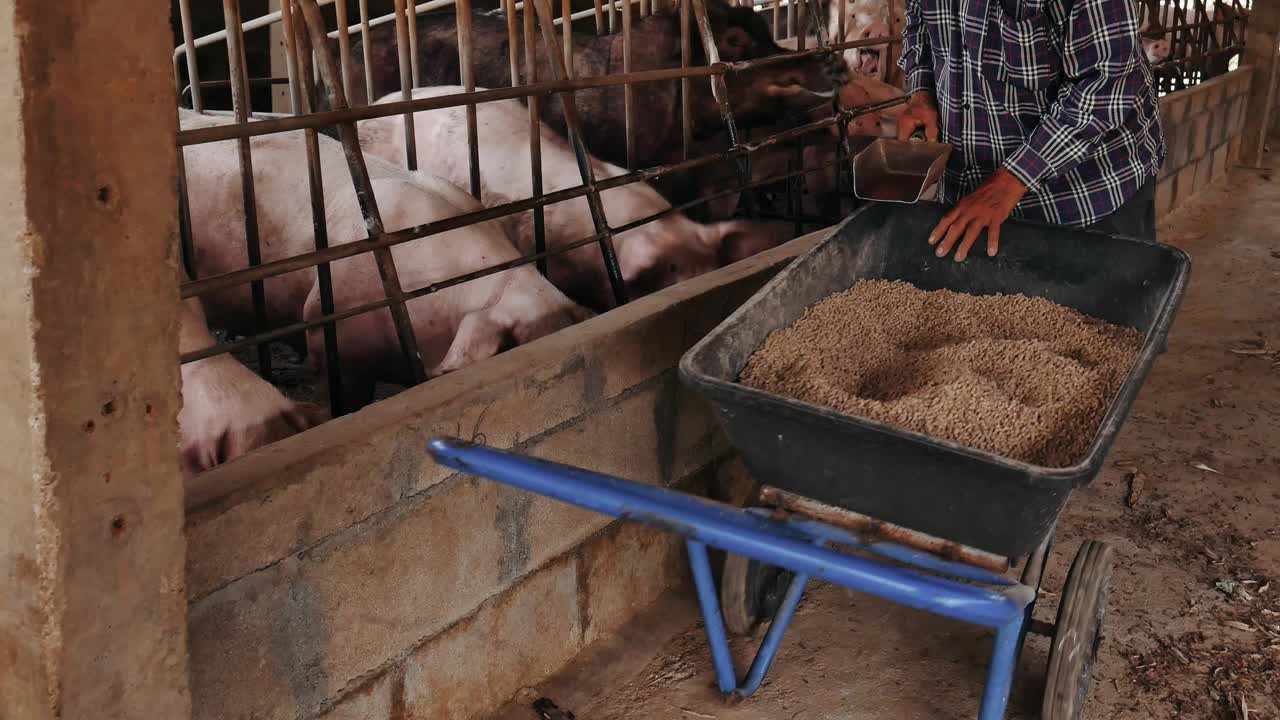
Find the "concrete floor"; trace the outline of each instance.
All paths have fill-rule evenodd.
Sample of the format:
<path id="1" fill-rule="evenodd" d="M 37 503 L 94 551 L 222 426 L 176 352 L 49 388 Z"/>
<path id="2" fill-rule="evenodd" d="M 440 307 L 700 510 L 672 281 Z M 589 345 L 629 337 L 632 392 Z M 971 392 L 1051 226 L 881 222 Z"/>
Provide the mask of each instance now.
<path id="1" fill-rule="evenodd" d="M 1119 554 L 1104 638 L 1086 718 L 1246 718 L 1280 718 L 1280 535 L 1280 350 L 1280 291 L 1280 177 L 1280 158 L 1272 155 L 1269 171 L 1235 170 L 1225 182 L 1161 223 L 1160 237 L 1193 255 L 1192 281 L 1166 355 L 1159 360 L 1101 476 L 1073 496 L 1059 526 L 1059 537 L 1043 587 L 1051 593 L 1060 588 L 1077 545 L 1088 537 L 1112 542 Z M 499 717 L 522 720 L 536 717 L 530 701 L 545 695 L 583 720 L 790 720 L 796 718 L 975 718 L 991 637 L 984 631 L 822 585 L 810 591 L 760 694 L 730 708 L 714 692 L 709 656 L 691 599 L 674 596 L 651 609 L 622 634 L 589 649 L 552 681 L 522 693 Z M 1048 641 L 1032 637 L 1027 646 L 1008 716 L 1037 718 Z M 1043 595 L 1037 616 L 1052 621 L 1058 597 Z M 1140 493 L 1131 500 L 1128 474 L 1135 468 L 1146 478 Z M 735 648 L 743 664 L 755 645 L 746 640 Z"/>

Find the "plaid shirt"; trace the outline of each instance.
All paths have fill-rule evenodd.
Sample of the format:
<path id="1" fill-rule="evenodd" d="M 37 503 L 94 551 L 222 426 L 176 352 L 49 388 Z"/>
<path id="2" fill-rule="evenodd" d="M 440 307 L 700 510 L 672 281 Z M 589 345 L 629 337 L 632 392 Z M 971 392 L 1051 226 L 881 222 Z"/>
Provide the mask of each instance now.
<path id="1" fill-rule="evenodd" d="M 901 61 L 908 94 L 925 89 L 937 98 L 941 140 L 955 147 L 938 195 L 941 202 L 954 203 L 973 190 L 1001 166 L 1030 188 L 1013 215 L 1058 224 L 1084 227 L 1115 211 L 1157 172 L 1166 155 L 1150 68 L 1139 44 L 1137 8 L 1134 0 L 905 0 L 906 17 Z"/>

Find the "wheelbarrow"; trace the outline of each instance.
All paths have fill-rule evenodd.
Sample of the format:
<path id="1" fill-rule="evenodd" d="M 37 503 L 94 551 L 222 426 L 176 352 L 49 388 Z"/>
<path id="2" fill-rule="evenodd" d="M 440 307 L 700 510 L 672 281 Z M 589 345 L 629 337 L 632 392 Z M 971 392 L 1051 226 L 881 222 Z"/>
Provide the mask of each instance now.
<path id="1" fill-rule="evenodd" d="M 1001 256 L 960 263 L 934 258 L 923 241 L 944 210 L 930 203 L 914 206 L 871 204 L 848 218 L 832 236 L 792 263 L 687 353 L 680 362 L 681 379 L 708 399 L 733 447 L 761 484 L 754 507 L 738 508 L 681 493 L 449 439 L 433 439 L 427 449 L 440 464 L 685 537 L 718 686 L 727 698 L 747 698 L 760 687 L 810 580 L 817 578 L 917 609 L 995 629 L 995 640 L 979 711 L 980 720 L 1003 719 L 1020 648 L 1028 631 L 1052 638 L 1041 717 L 1051 720 L 1080 718 L 1100 640 L 1114 554 L 1108 545 L 1091 539 L 1080 546 L 1062 589 L 1055 623 L 1040 622 L 1032 617 L 1056 523 L 1071 491 L 1094 479 L 1167 335 L 1189 278 L 1189 258 L 1174 248 L 1088 232 L 1017 222 L 1005 225 Z M 736 382 L 742 367 L 771 331 L 793 324 L 808 307 L 860 279 L 904 279 L 924 289 L 946 288 L 975 294 L 1018 293 L 1039 296 L 1144 333 L 1137 359 L 1080 464 L 1067 468 L 1040 467 L 742 386 Z M 746 676 L 737 676 L 727 638 L 767 619 L 769 626 Z M 729 552 L 717 588 L 707 547 Z"/>

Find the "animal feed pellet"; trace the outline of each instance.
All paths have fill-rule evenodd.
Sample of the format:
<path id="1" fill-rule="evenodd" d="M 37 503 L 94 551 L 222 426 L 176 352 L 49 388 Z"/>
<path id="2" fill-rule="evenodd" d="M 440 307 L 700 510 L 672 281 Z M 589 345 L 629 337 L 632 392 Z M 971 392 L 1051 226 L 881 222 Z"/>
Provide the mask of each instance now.
<path id="1" fill-rule="evenodd" d="M 748 386 L 1042 466 L 1067 467 L 1082 460 L 1110 404 L 1132 366 L 1142 338 L 1137 331 L 1112 325 L 1043 299 L 1016 295 L 977 296 L 949 291 L 923 291 L 903 281 L 860 281 L 849 290 L 829 297 L 811 307 L 794 325 L 771 333 L 747 363 L 739 381 Z"/>

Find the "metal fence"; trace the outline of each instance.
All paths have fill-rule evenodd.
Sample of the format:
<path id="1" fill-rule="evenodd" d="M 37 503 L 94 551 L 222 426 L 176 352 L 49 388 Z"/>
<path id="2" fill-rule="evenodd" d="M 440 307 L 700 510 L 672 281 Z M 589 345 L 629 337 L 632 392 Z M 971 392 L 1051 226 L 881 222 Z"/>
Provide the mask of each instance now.
<path id="1" fill-rule="evenodd" d="M 194 110 L 207 112 L 202 95 L 207 88 L 230 89 L 235 123 L 178 131 L 181 247 L 190 280 L 182 284 L 183 299 L 250 285 L 256 326 L 254 334 L 183 355 L 184 363 L 228 352 L 243 353 L 253 347 L 258 373 L 272 379 L 270 344 L 318 329 L 323 332 L 328 395 L 334 417 L 352 409 L 343 406 L 341 361 L 337 344 L 338 322 L 386 307 L 391 313 L 404 359 L 416 383 L 428 379 L 405 304 L 413 299 L 522 264 L 535 263 L 545 275 L 547 257 L 594 243 L 600 249 L 616 304 L 629 301 L 611 241 L 618 233 L 727 195 L 785 183 L 789 213 L 765 213 L 748 201 L 748 213 L 794 221 L 796 230 L 829 224 L 835 217 L 805 217 L 798 210 L 803 175 L 819 168 L 797 164 L 773 177 L 752 179 L 749 161 L 755 152 L 785 143 L 796 143 L 797 158 L 804 136 L 838 127 L 840 139 L 834 159 L 838 195 L 846 194 L 847 124 L 859 114 L 887 107 L 898 101 L 845 109 L 833 100 L 833 115 L 749 142 L 740 135 L 726 87 L 726 78 L 793 58 L 823 55 L 886 43 L 885 38 L 830 43 L 825 33 L 826 6 L 816 1 L 766 0 L 753 8 L 769 17 L 775 37 L 800 35 L 796 52 L 733 62 L 721 62 L 704 0 L 674 0 L 663 10 L 678 12 L 682 31 L 680 68 L 632 71 L 631 19 L 658 10 L 658 0 L 594 0 L 592 8 L 573 13 L 570 0 L 564 0 L 557 16 L 551 0 L 501 1 L 511 47 L 511 87 L 474 91 L 470 0 L 435 0 L 415 6 L 396 0 L 392 15 L 370 18 L 367 0 L 359 0 L 359 15 L 353 23 L 346 2 L 330 0 L 284 0 L 280 11 L 244 21 L 238 0 L 222 0 L 226 30 L 195 38 L 189 0 L 178 0 L 184 41 L 174 52 L 174 68 L 181 97 Z M 486 101 L 527 97 L 530 121 L 536 128 L 539 102 L 560 102 L 583 183 L 575 187 L 543 194 L 537 132 L 530 132 L 533 196 L 394 232 L 385 232 L 357 140 L 355 122 L 383 117 L 404 116 L 408 169 L 416 168 L 415 136 L 411 112 L 467 106 L 473 195 L 479 196 L 475 106 Z M 572 91 L 624 85 L 628 157 L 635 145 L 634 86 L 677 79 L 681 82 L 683 159 L 609 178 L 595 178 L 583 144 Z M 247 255 L 245 269 L 198 277 L 190 216 L 182 148 L 230 139 L 238 143 Z M 308 163 L 311 206 L 315 250 L 293 257 L 263 261 L 259 239 L 251 137 L 305 130 Z M 475 223 L 529 211 L 535 213 L 536 252 L 521 259 L 417 288 L 402 288 L 390 247 Z M 735 162 L 738 182 L 713 194 L 621 226 L 611 227 L 599 200 L 601 191 L 727 160 Z M 438 97 L 410 99 L 420 77 L 416 16 L 452 4 L 456 6 L 461 83 L 469 92 Z M 268 323 L 263 281 L 274 277 L 314 267 L 322 308 L 321 317 L 274 326 Z M 370 31 L 383 23 L 395 23 L 402 101 L 350 107 L 347 98 L 353 89 L 372 87 Z M 624 73 L 592 77 L 571 75 L 575 20 L 603 34 L 620 27 L 624 40 Z M 341 310 L 335 304 L 329 264 L 364 253 L 375 256 L 385 297 Z M 690 152 L 690 83 L 710 83 L 732 146 L 726 151 L 697 156 Z M 326 182 L 354 182 L 369 236 L 364 240 L 329 245 L 323 187 Z M 546 249 L 542 212 L 546 205 L 585 196 L 596 232 L 564 247 Z M 245 64 L 245 34 L 277 24 L 282 28 L 287 56 L 287 77 L 250 78 Z M 323 178 L 318 157 L 318 131 L 336 127 L 348 159 L 350 178 Z M 250 106 L 250 87 L 262 83 L 288 86 L 291 113 L 275 115 Z M 229 79 L 202 81 L 196 49 L 222 43 L 227 47 Z M 534 54 L 536 32 L 547 49 L 552 78 L 537 78 Z M 353 37 L 361 38 L 365 77 L 353 77 Z M 700 39 L 706 65 L 692 65 L 691 27 Z M 321 7 L 330 5 L 336 28 L 330 31 Z M 805 47 L 803 28 L 810 28 L 818 46 Z M 846 0 L 835 0 L 843 22 Z M 336 59 L 330 49 L 332 39 L 339 45 Z M 523 64 L 514 48 L 525 47 Z"/>
<path id="2" fill-rule="evenodd" d="M 1252 0 L 1138 0 L 1144 46 L 1153 65 L 1153 72 L 1159 94 L 1163 95 L 1190 87 L 1235 69 L 1243 52 Z"/>

